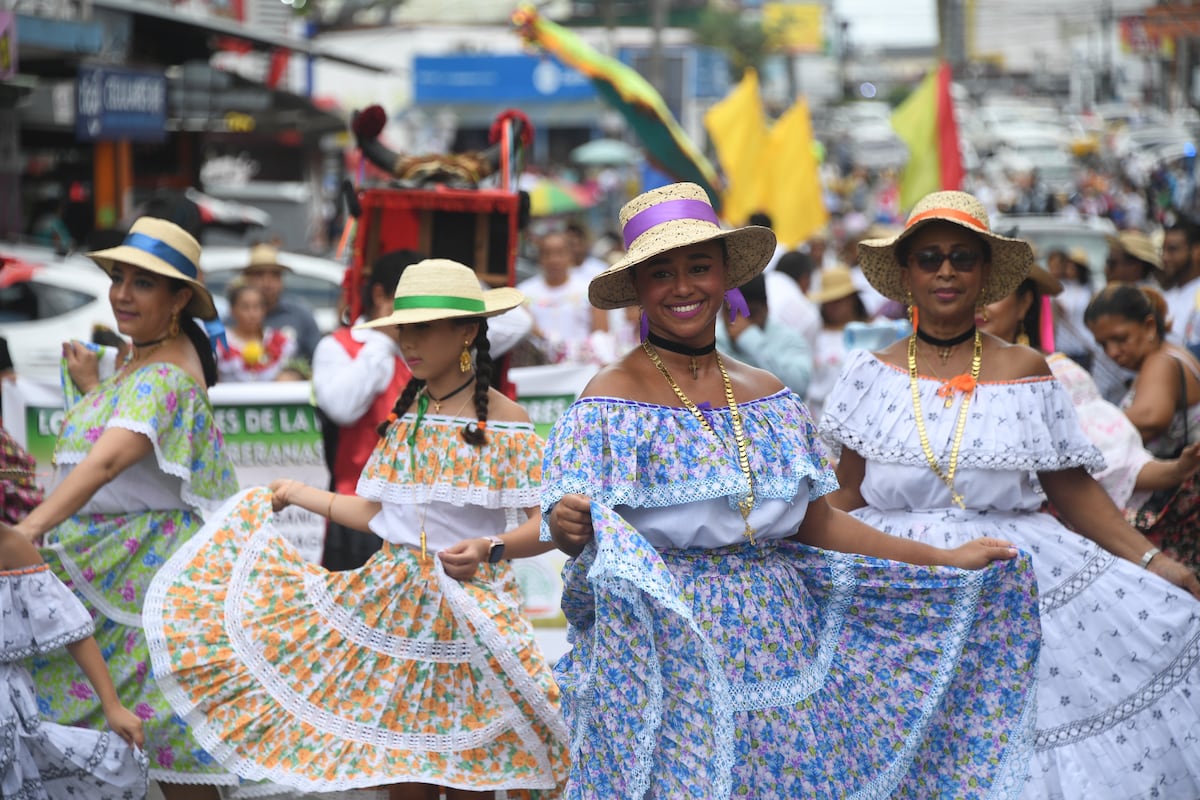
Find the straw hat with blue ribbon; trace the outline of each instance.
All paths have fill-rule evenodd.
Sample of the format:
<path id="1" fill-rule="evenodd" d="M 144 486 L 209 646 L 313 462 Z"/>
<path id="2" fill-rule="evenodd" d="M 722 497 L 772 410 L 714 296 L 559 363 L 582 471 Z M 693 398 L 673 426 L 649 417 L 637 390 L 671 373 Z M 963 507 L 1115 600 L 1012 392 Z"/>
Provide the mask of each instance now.
<path id="1" fill-rule="evenodd" d="M 676 183 L 645 192 L 626 203 L 619 213 L 626 254 L 606 270 L 593 277 L 589 285 L 589 301 L 598 309 L 615 309 L 638 304 L 630 270 L 646 261 L 674 249 L 723 239 L 727 258 L 726 289 L 740 286 L 763 270 L 775 252 L 776 236 L 770 228 L 751 225 L 729 230 L 723 229 L 705 191 L 695 183 Z"/>
<path id="2" fill-rule="evenodd" d="M 467 266 L 448 259 L 426 259 L 404 269 L 395 291 L 392 314 L 360 324 L 355 328 L 374 328 L 434 321 L 444 319 L 491 317 L 505 312 L 522 304 L 525 298 L 523 293 L 509 286 L 484 291 L 475 272 Z"/>
<path id="3" fill-rule="evenodd" d="M 150 217 L 142 217 L 136 220 L 121 245 L 86 254 L 111 276 L 114 265 L 119 263 L 135 267 L 186 283 L 192 288 L 192 297 L 183 310 L 185 315 L 213 321 L 217 316 L 211 293 L 198 279 L 201 247 L 197 240 L 179 226 L 166 220 Z"/>

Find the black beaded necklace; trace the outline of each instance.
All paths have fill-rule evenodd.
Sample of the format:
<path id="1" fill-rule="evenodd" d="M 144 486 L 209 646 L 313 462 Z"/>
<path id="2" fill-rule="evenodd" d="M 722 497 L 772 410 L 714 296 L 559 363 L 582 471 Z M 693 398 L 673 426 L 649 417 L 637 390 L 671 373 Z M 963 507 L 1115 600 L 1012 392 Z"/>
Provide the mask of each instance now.
<path id="1" fill-rule="evenodd" d="M 696 360 L 696 356 L 703 356 L 714 352 L 716 348 L 715 340 L 710 344 L 699 347 L 693 347 L 659 336 L 652 332 L 648 332 L 647 339 L 656 348 L 670 351 L 679 354 L 689 356 L 689 367 L 694 381 L 698 376 L 698 366 Z"/>
<path id="2" fill-rule="evenodd" d="M 440 397 L 436 397 L 429 392 L 427 386 L 424 389 L 425 394 L 435 407 L 435 413 L 441 413 L 441 403 L 456 395 L 475 382 L 476 377 L 473 373 L 465 382 L 446 394 Z"/>
<path id="3" fill-rule="evenodd" d="M 961 334 L 945 339 L 935 337 L 925 332 L 918 325 L 916 333 L 918 339 L 937 348 L 936 352 L 943 364 L 947 362 L 955 347 L 969 340 L 975 335 L 976 327 L 973 325 Z"/>

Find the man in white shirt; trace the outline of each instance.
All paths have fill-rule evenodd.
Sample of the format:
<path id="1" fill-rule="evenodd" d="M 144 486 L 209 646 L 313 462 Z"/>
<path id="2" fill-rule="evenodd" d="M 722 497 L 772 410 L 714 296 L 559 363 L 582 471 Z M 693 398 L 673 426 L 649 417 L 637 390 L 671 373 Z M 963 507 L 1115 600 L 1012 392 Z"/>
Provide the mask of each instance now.
<path id="1" fill-rule="evenodd" d="M 317 406 L 322 418 L 326 459 L 331 475 L 331 491 L 354 494 L 358 478 L 378 439 L 377 426 L 386 418 L 411 375 L 402 357 L 398 342 L 398 327 L 391 326 L 371 329 L 340 328 L 320 339 L 314 352 L 312 383 Z M 404 269 L 422 258 L 413 251 L 400 250 L 384 254 L 376 260 L 362 287 L 362 315 L 356 324 L 392 314 L 395 288 Z M 322 564 L 329 570 L 344 570 L 358 568 L 381 547 L 381 540 L 373 534 L 330 523 L 327 529 Z"/>
<path id="2" fill-rule="evenodd" d="M 532 315 L 534 322 L 533 336 L 538 339 L 551 363 L 566 362 L 581 362 L 589 360 L 587 350 L 589 337 L 592 330 L 607 330 L 607 314 L 592 307 L 588 300 L 588 280 L 572 269 L 573 263 L 566 235 L 560 232 L 552 232 L 543 236 L 539 244 L 539 260 L 540 274 L 518 284 L 517 288 L 526 295 L 526 307 Z"/>
<path id="3" fill-rule="evenodd" d="M 590 238 L 586 229 L 581 223 L 571 222 L 564 228 L 575 271 L 589 281 L 596 275 L 608 268 L 608 263 L 592 254 L 590 250 L 591 244 Z"/>
<path id="4" fill-rule="evenodd" d="M 1195 353 L 1200 352 L 1200 227 L 1187 220 L 1180 219 L 1165 228 L 1161 256 L 1164 282 L 1170 284 L 1164 291 L 1172 326 L 1166 336 L 1167 340 L 1187 347 Z"/>

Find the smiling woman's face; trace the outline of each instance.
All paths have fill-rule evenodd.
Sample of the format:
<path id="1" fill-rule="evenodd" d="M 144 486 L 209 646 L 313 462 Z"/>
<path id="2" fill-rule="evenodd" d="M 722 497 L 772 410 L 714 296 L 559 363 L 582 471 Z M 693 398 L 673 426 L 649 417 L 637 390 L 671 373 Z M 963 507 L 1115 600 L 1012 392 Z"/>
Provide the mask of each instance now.
<path id="1" fill-rule="evenodd" d="M 170 278 L 130 265 L 117 262 L 112 266 L 109 299 L 120 333 L 130 338 L 134 342 L 148 342 L 163 338 L 167 334 L 172 316 L 180 313 L 191 297 L 191 288 L 176 292 L 172 291 Z"/>
<path id="2" fill-rule="evenodd" d="M 673 249 L 637 266 L 633 272 L 633 280 L 639 303 L 645 312 L 651 330 L 664 337 L 681 342 L 698 341 L 703 345 L 710 343 L 715 335 L 715 320 L 723 305 L 726 281 L 726 267 L 724 250 L 720 242 L 713 241 Z"/>

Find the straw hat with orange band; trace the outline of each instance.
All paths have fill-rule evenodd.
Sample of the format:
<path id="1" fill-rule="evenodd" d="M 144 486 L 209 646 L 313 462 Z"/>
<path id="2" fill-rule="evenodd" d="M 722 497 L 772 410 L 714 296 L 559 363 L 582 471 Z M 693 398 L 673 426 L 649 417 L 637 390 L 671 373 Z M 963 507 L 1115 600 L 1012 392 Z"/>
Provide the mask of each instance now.
<path id="1" fill-rule="evenodd" d="M 989 250 L 990 270 L 980 298 L 980 304 L 989 304 L 1012 293 L 1027 276 L 1035 260 L 1032 249 L 1027 242 L 991 232 L 986 208 L 973 195 L 958 191 L 940 191 L 926 196 L 915 205 L 902 231 L 888 238 L 863 240 L 858 246 L 860 265 L 870 284 L 888 298 L 904 303 L 908 300 L 900 273 L 901 261 L 896 254 L 898 248 L 903 252 L 905 240 L 926 224 L 935 221 L 949 222 L 963 227 L 978 235 Z"/>

